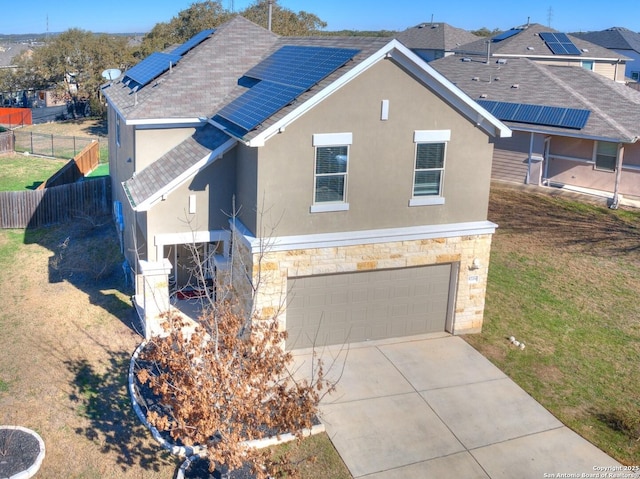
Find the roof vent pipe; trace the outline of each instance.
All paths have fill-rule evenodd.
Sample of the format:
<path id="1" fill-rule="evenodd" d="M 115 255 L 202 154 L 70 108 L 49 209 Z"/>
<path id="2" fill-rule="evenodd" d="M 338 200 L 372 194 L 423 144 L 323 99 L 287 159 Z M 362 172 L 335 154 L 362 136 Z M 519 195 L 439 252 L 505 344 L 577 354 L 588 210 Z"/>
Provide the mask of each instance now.
<path id="1" fill-rule="evenodd" d="M 272 31 L 272 14 L 273 0 L 268 0 L 268 30 L 271 31 Z"/>
<path id="2" fill-rule="evenodd" d="M 488 64 L 490 61 L 490 55 L 491 57 L 490 50 L 490 41 L 486 41 L 487 48 L 487 52 L 486 63 Z"/>

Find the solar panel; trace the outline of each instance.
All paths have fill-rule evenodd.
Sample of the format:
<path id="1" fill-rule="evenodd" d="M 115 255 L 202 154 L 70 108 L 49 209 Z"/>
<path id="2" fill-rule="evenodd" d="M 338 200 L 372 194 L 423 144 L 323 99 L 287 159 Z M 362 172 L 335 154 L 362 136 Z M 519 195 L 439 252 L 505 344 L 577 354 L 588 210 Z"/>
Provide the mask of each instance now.
<path id="1" fill-rule="evenodd" d="M 207 29 L 209 30 L 204 30 L 195 35 L 187 41 L 181 45 L 175 48 L 171 53 L 182 56 L 183 55 L 203 41 L 213 33 L 214 33 L 215 29 Z"/>
<path id="2" fill-rule="evenodd" d="M 323 79 L 338 68 L 343 65 L 357 54 L 359 50 L 350 49 L 304 46 L 293 46 L 289 45 L 281 48 L 247 72 L 244 76 L 277 83 L 299 87 L 306 90 Z"/>
<path id="3" fill-rule="evenodd" d="M 506 39 L 516 35 L 522 31 L 521 29 L 510 29 L 492 38 L 492 42 L 499 42 Z"/>
<path id="4" fill-rule="evenodd" d="M 589 110 L 539 105 L 483 100 L 477 100 L 478 104 L 502 121 L 509 121 L 521 123 L 577 129 L 582 129 L 586 124 L 590 115 Z"/>
<path id="5" fill-rule="evenodd" d="M 180 55 L 155 52 L 150 55 L 134 66 L 125 72 L 123 81 L 126 85 L 130 79 L 137 84 L 135 86 L 143 86 L 169 69 L 171 65 L 175 65 L 181 58 Z M 134 86 L 129 85 L 133 90 Z"/>
<path id="6" fill-rule="evenodd" d="M 543 39 L 554 54 L 571 55 L 579 55 L 581 54 L 580 50 L 576 47 L 566 34 L 562 33 L 546 32 L 541 32 L 539 36 Z"/>
<path id="7" fill-rule="evenodd" d="M 284 85 L 268 81 L 262 81 L 253 87 L 219 111 L 217 115 L 227 120 L 245 130 L 245 133 L 259 125 L 266 119 L 291 102 L 305 90 L 289 85 Z"/>

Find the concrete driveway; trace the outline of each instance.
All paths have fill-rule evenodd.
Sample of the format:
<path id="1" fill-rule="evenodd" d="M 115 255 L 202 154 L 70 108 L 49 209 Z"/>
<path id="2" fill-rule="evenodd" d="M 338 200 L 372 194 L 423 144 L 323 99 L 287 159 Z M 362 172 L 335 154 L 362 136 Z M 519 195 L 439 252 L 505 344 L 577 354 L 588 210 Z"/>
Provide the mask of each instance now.
<path id="1" fill-rule="evenodd" d="M 336 358 L 330 377 L 342 374 L 335 393 L 325 398 L 321 405 L 322 420 L 332 441 L 354 478 L 366 477 L 370 479 L 449 477 L 504 479 L 558 477 L 598 477 L 582 475 L 602 473 L 597 469 L 620 464 L 566 427 L 461 338 L 447 335 L 432 335 L 388 341 L 354 344 L 346 351 L 329 347 L 322 352 L 326 367 Z M 310 375 L 311 354 L 309 350 L 295 351 L 297 374 Z"/>

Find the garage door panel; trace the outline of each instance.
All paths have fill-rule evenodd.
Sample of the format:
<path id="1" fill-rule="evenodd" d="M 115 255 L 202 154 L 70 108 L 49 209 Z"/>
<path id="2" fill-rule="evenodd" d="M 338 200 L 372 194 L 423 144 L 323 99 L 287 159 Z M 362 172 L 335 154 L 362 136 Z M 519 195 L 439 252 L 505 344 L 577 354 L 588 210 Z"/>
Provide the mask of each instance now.
<path id="1" fill-rule="evenodd" d="M 314 345 L 338 344 L 440 331 L 444 331 L 449 300 L 449 288 L 452 269 L 450 264 L 429 266 L 293 278 L 289 278 L 289 294 L 286 321 L 290 336 L 287 348 L 309 347 Z"/>

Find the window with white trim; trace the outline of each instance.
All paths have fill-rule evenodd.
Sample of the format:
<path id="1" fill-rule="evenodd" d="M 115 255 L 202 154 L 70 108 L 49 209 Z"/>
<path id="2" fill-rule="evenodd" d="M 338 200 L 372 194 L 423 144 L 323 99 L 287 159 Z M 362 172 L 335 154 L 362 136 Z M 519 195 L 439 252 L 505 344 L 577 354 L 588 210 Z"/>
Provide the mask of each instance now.
<path id="1" fill-rule="evenodd" d="M 616 168 L 618 147 L 617 143 L 598 141 L 596 146 L 595 163 L 595 168 L 598 170 L 609 171 L 613 172 Z"/>
<path id="2" fill-rule="evenodd" d="M 443 189 L 445 169 L 445 163 L 447 143 L 450 139 L 450 130 L 435 130 L 431 131 L 418 131 L 414 132 L 415 154 L 412 197 L 410 201 L 410 206 L 416 206 L 445 203 Z"/>
<path id="3" fill-rule="evenodd" d="M 313 135 L 313 145 L 315 149 L 314 182 L 313 204 L 310 212 L 340 211 L 348 209 L 347 194 L 347 187 L 349 156 L 349 149 L 352 142 L 352 133 L 336 133 L 334 134 L 319 134 Z"/>

